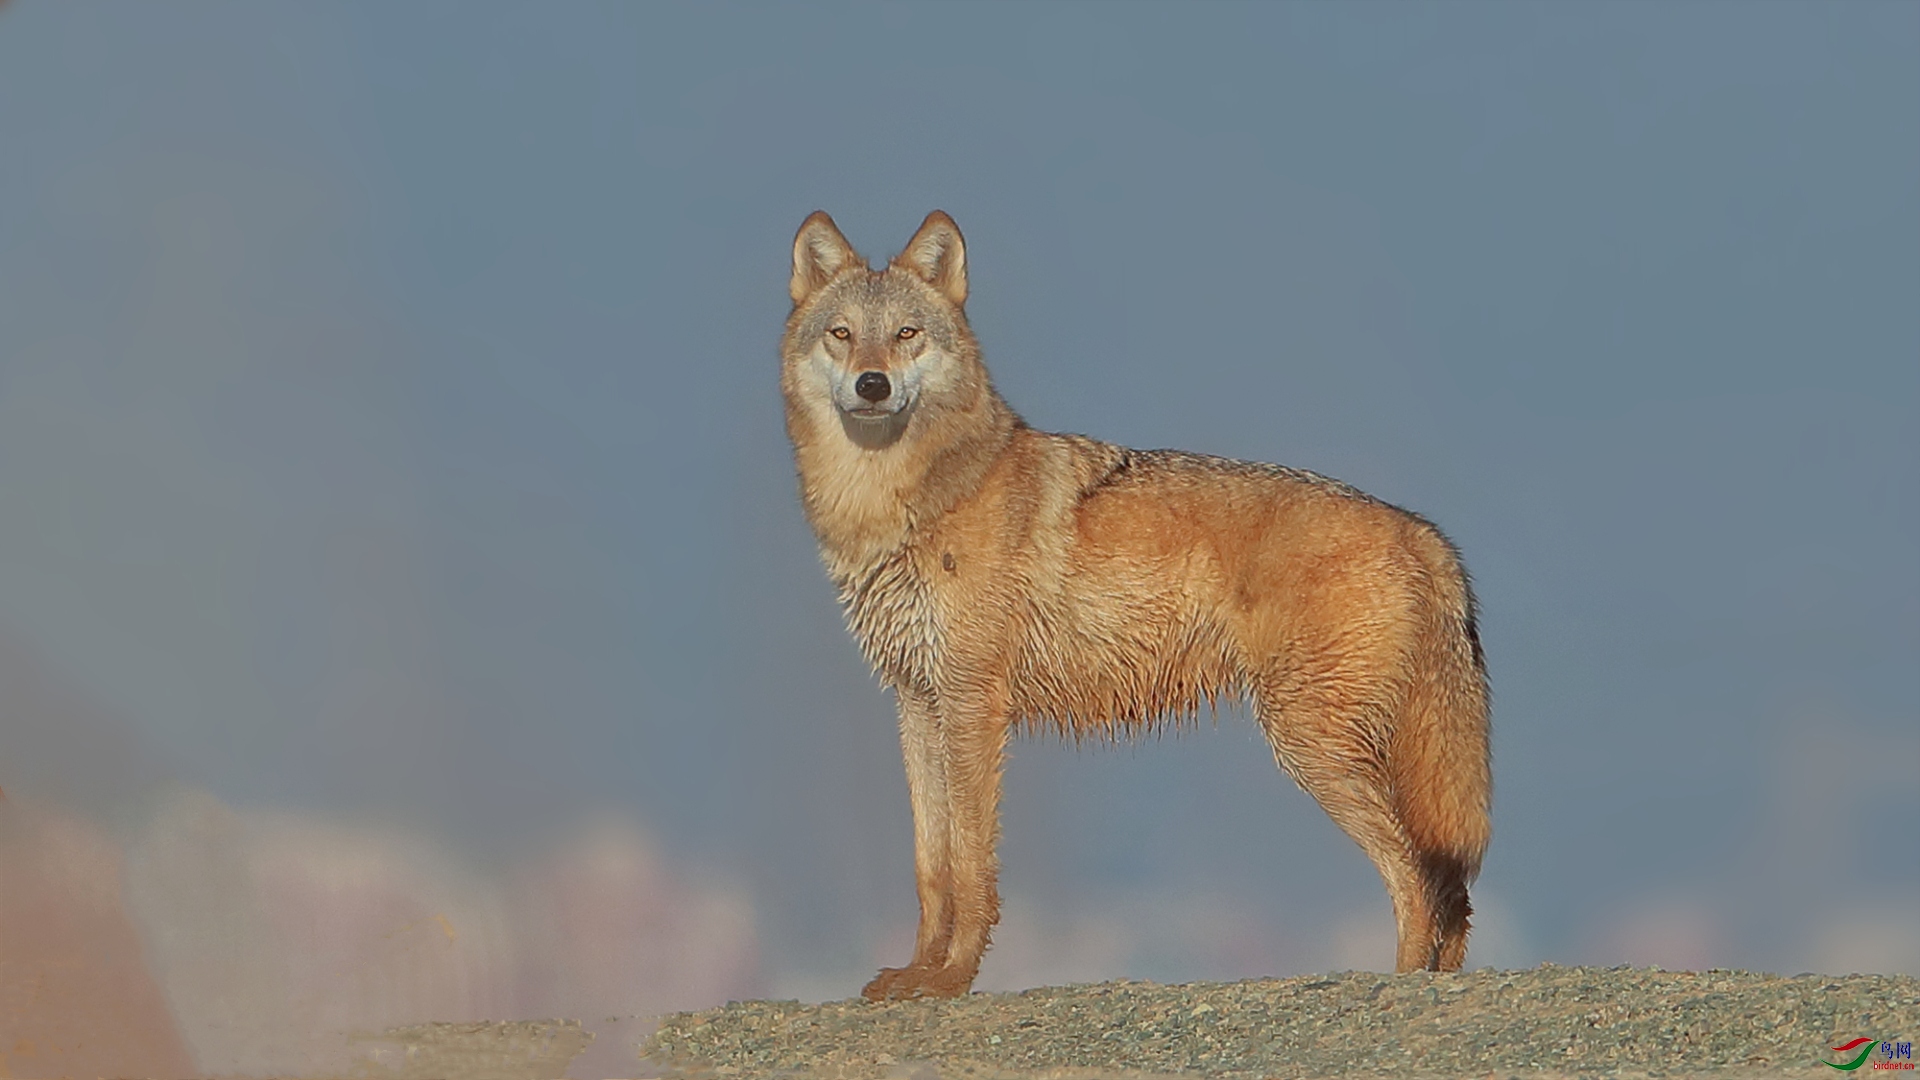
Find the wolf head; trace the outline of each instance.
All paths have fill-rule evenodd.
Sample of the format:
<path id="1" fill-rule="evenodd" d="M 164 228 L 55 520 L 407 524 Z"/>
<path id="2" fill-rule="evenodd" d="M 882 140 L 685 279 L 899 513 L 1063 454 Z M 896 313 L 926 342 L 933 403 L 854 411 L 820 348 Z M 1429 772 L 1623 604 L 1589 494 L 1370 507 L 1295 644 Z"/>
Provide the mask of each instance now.
<path id="1" fill-rule="evenodd" d="M 903 251 L 882 270 L 872 271 L 823 211 L 810 215 L 795 236 L 790 291 L 794 306 L 783 338 L 783 388 L 787 401 L 789 429 L 796 443 L 838 434 L 859 448 L 878 452 L 937 430 L 945 421 L 980 409 L 994 396 L 963 309 L 968 290 L 965 245 L 959 229 L 948 215 L 938 210 L 930 213 Z"/>

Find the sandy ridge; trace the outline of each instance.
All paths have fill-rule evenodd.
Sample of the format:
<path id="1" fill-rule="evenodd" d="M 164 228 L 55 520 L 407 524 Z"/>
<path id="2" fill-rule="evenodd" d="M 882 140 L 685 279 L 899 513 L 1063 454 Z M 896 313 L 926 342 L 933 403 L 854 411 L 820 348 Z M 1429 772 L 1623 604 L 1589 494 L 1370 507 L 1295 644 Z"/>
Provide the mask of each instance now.
<path id="1" fill-rule="evenodd" d="M 1529 970 L 1391 976 L 1368 973 L 1169 986 L 1127 981 L 965 997 L 961 1000 L 873 1005 L 862 1002 L 737 1002 L 718 1009 L 668 1016 L 643 1050 L 657 1075 L 880 1078 L 1192 1076 L 1226 1078 L 1497 1076 L 1835 1076 L 1820 1060 L 1830 1046 L 1862 1036 L 1920 1041 L 1920 979 L 1906 976 L 1783 976 L 1737 972 L 1544 966 Z M 1856 1077 L 1898 1075 L 1860 1069 Z"/>

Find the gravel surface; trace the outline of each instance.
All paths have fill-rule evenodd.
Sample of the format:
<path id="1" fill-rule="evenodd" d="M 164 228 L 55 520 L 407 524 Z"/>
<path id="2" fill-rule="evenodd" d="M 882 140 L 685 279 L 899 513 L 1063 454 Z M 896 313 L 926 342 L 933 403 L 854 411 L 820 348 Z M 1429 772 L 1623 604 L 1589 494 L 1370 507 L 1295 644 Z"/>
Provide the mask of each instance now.
<path id="1" fill-rule="evenodd" d="M 854 1000 L 810 1006 L 794 1002 L 738 1002 L 716 1010 L 667 1016 L 644 1050 L 658 1075 L 820 1078 L 1109 1078 L 1163 1076 L 1290 1078 L 1334 1076 L 1488 1077 L 1635 1076 L 1701 1077 L 1830 1075 L 1826 1048 L 1862 1036 L 1913 1041 L 1920 1036 L 1920 979 L 1904 976 L 1781 976 L 1729 971 L 1690 972 L 1546 966 L 1530 970 L 1398 975 L 1355 973 L 1221 984 L 1163 985 L 1120 982 L 877 1006 Z"/>
<path id="2" fill-rule="evenodd" d="M 379 1036 L 354 1038 L 364 1056 L 356 1073 L 356 1080 L 518 1080 L 559 1077 L 595 1038 L 575 1020 L 431 1023 L 393 1029 Z"/>

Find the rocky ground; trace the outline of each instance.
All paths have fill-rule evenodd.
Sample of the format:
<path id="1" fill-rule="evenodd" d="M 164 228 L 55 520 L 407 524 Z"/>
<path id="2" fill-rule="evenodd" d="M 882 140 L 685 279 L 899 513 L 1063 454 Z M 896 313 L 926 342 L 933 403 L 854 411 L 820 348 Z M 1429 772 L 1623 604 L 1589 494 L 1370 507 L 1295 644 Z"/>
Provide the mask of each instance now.
<path id="1" fill-rule="evenodd" d="M 1902 976 L 1778 976 L 1730 971 L 1668 972 L 1657 969 L 1546 967 L 1527 970 L 1389 976 L 1369 973 L 1179 986 L 1121 982 L 898 1004 L 750 1002 L 666 1018 L 647 1044 L 639 1075 L 819 1078 L 1110 1078 L 1164 1076 L 1231 1078 L 1373 1077 L 1806 1076 L 1831 1074 L 1829 1048 L 1857 1038 L 1915 1041 L 1920 1034 L 1920 979 Z"/>

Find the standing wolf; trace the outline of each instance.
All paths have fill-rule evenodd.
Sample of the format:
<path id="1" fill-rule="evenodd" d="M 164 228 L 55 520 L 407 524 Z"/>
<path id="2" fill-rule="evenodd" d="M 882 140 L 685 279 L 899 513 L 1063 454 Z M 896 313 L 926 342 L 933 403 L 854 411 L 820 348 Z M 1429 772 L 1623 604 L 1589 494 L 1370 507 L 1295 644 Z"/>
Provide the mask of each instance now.
<path id="1" fill-rule="evenodd" d="M 968 290 L 965 245 L 953 220 L 935 210 L 887 269 L 873 272 L 823 211 L 808 217 L 795 238 L 781 381 L 804 507 L 855 638 L 896 700 L 913 813 L 920 922 L 911 962 L 879 973 L 862 991 L 869 1000 L 961 995 L 971 987 L 998 916 L 996 844 L 1003 755 L 1014 726 L 1115 738 L 1189 715 L 1223 695 L 1248 698 L 1279 763 L 1369 855 L 1389 890 L 1398 926 L 1397 970 L 1460 968 L 1471 914 L 1467 891 L 1489 839 L 1488 692 L 1470 588 L 1453 546 L 1426 520 L 1311 472 L 1171 451 L 1144 451 L 1030 429 L 994 391 L 963 310 Z"/>

